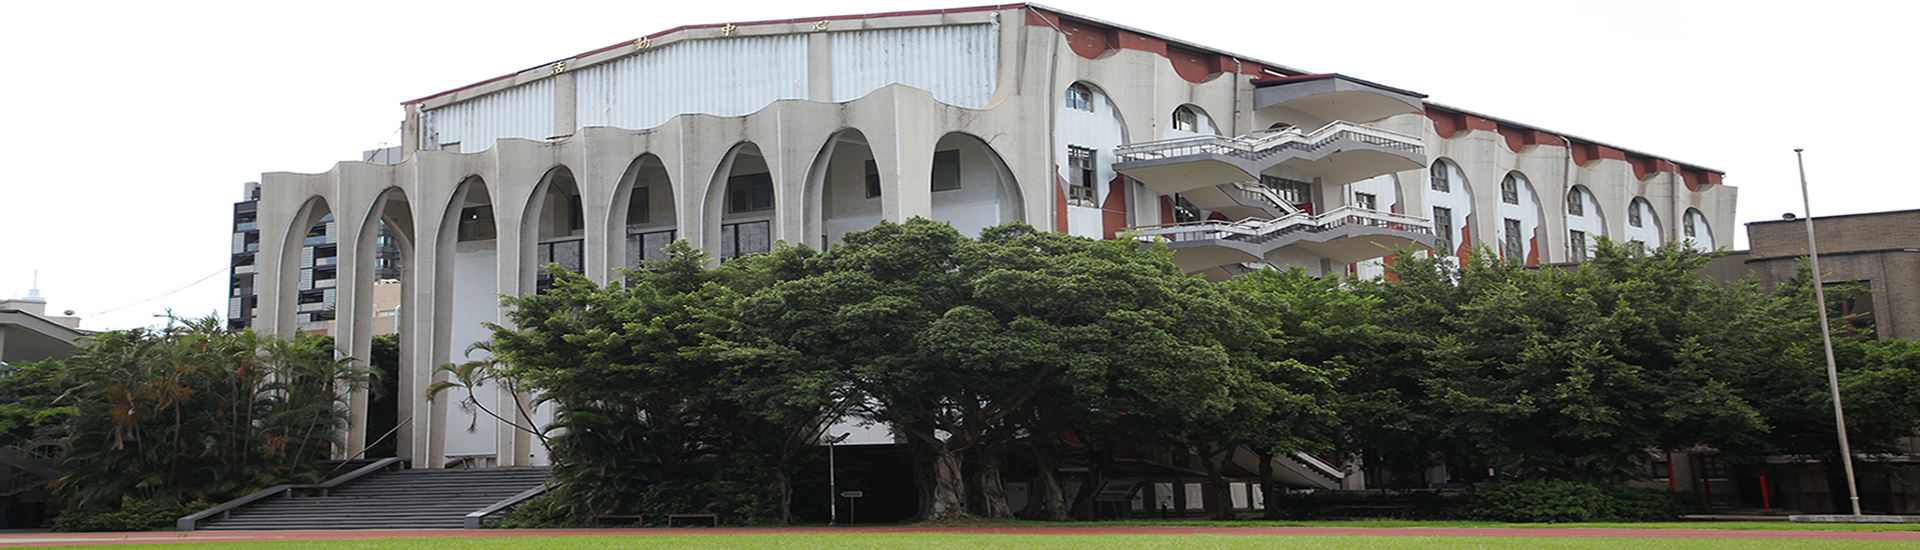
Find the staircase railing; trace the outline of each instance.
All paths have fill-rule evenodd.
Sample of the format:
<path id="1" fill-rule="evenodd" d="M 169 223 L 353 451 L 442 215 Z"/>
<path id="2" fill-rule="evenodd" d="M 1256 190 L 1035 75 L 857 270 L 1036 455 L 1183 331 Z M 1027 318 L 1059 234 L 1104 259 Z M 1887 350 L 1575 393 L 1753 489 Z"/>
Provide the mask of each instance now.
<path id="1" fill-rule="evenodd" d="M 1141 240 L 1176 242 L 1228 238 L 1236 235 L 1250 237 L 1267 237 L 1302 229 L 1320 231 L 1353 224 L 1357 224 L 1422 234 L 1432 234 L 1432 226 L 1428 219 L 1401 214 L 1346 206 L 1318 215 L 1299 213 L 1269 220 L 1250 218 L 1237 221 L 1211 220 L 1137 227 L 1133 229 Z"/>
<path id="2" fill-rule="evenodd" d="M 386 458 L 319 484 L 285 484 L 273 486 L 220 504 L 197 513 L 176 520 L 176 528 L 180 531 L 195 531 L 198 523 L 212 518 L 223 519 L 230 517 L 232 511 L 244 506 L 266 499 L 284 495 L 290 496 L 295 490 L 319 490 L 323 495 L 332 489 L 344 484 L 386 469 L 397 464 L 405 464 L 409 460 L 402 458 Z"/>
<path id="3" fill-rule="evenodd" d="M 1334 121 L 1310 133 L 1294 128 L 1268 133 L 1259 133 L 1236 137 L 1216 136 L 1196 136 L 1124 145 L 1115 149 L 1118 162 L 1134 162 L 1209 153 L 1256 159 L 1284 149 L 1314 150 L 1335 140 L 1346 139 L 1392 149 L 1397 149 L 1424 154 L 1424 141 L 1418 137 L 1343 121 Z"/>
<path id="4" fill-rule="evenodd" d="M 479 529 L 483 520 L 487 517 L 532 498 L 547 492 L 553 488 L 544 482 L 541 486 L 529 489 L 513 496 L 507 498 L 474 512 L 468 514 L 463 518 L 463 529 Z"/>

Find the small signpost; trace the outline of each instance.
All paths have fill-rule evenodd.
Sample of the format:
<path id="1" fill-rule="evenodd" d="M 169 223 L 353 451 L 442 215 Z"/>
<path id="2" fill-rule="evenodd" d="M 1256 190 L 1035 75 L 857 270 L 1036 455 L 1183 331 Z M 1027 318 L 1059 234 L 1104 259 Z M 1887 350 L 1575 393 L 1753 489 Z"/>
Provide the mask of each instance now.
<path id="1" fill-rule="evenodd" d="M 862 491 L 844 491 L 839 494 L 840 497 L 849 499 L 849 524 L 854 523 L 854 504 L 853 499 L 863 498 L 864 494 Z"/>

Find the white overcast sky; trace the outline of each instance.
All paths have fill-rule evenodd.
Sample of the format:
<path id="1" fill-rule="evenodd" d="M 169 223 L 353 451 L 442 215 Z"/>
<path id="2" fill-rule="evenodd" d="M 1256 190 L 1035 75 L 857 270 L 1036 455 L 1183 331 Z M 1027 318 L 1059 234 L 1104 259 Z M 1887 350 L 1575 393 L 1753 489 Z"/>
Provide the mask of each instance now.
<path id="1" fill-rule="evenodd" d="M 90 330 L 147 326 L 168 309 L 187 316 L 224 315 L 231 212 L 244 184 L 272 171 L 321 172 L 366 150 L 397 144 L 402 102 L 682 25 L 971 6 L 969 1 L 595 1 L 433 2 L 338 0 L 324 2 L 9 2 L 0 11 L 0 222 L 0 298 L 26 296 L 34 274 L 52 312 L 76 310 Z M 1739 222 L 1775 219 L 1800 207 L 1793 148 L 1805 148 L 1815 213 L 1825 215 L 1920 208 L 1915 171 L 1895 161 L 1916 158 L 1914 140 L 1899 137 L 1920 128 L 1920 111 L 1903 99 L 1915 92 L 1920 4 L 1910 2 L 1474 1 L 1053 1 L 1052 7 L 1312 72 L 1337 72 L 1431 95 L 1434 101 L 1724 171 L 1740 193 Z M 1716 236 L 1745 247 L 1744 228 L 1715 227 Z"/>

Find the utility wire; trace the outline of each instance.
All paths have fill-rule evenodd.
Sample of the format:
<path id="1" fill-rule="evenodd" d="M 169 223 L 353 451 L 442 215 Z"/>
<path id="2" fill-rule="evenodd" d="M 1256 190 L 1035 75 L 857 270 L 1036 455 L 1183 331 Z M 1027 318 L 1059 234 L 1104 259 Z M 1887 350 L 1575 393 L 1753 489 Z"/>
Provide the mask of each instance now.
<path id="1" fill-rule="evenodd" d="M 233 266 L 229 265 L 186 285 L 153 297 L 133 303 L 89 314 L 84 317 L 95 317 L 157 300 L 185 290 L 195 286 L 223 273 L 230 271 Z"/>

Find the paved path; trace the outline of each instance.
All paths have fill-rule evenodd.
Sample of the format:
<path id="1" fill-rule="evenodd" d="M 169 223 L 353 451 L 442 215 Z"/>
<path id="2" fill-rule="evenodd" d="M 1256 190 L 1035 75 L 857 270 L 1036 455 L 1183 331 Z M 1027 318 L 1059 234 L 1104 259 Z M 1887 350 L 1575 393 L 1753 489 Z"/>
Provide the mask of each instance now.
<path id="1" fill-rule="evenodd" d="M 702 528 L 494 530 L 394 530 L 179 532 L 111 533 L 22 533 L 0 534 L 0 547 L 170 543 L 188 542 L 353 540 L 392 538 L 478 538 L 546 536 L 681 535 L 852 533 L 944 533 L 969 534 L 1076 535 L 1253 535 L 1513 537 L 1592 538 L 1807 539 L 1894 541 L 1920 541 L 1920 531 L 1806 531 L 1784 530 L 1532 528 L 1451 528 L 1429 527 L 1391 528 L 1335 527 L 1193 527 L 1046 526 L 1040 527 L 993 527 L 937 528 L 920 527 Z"/>

